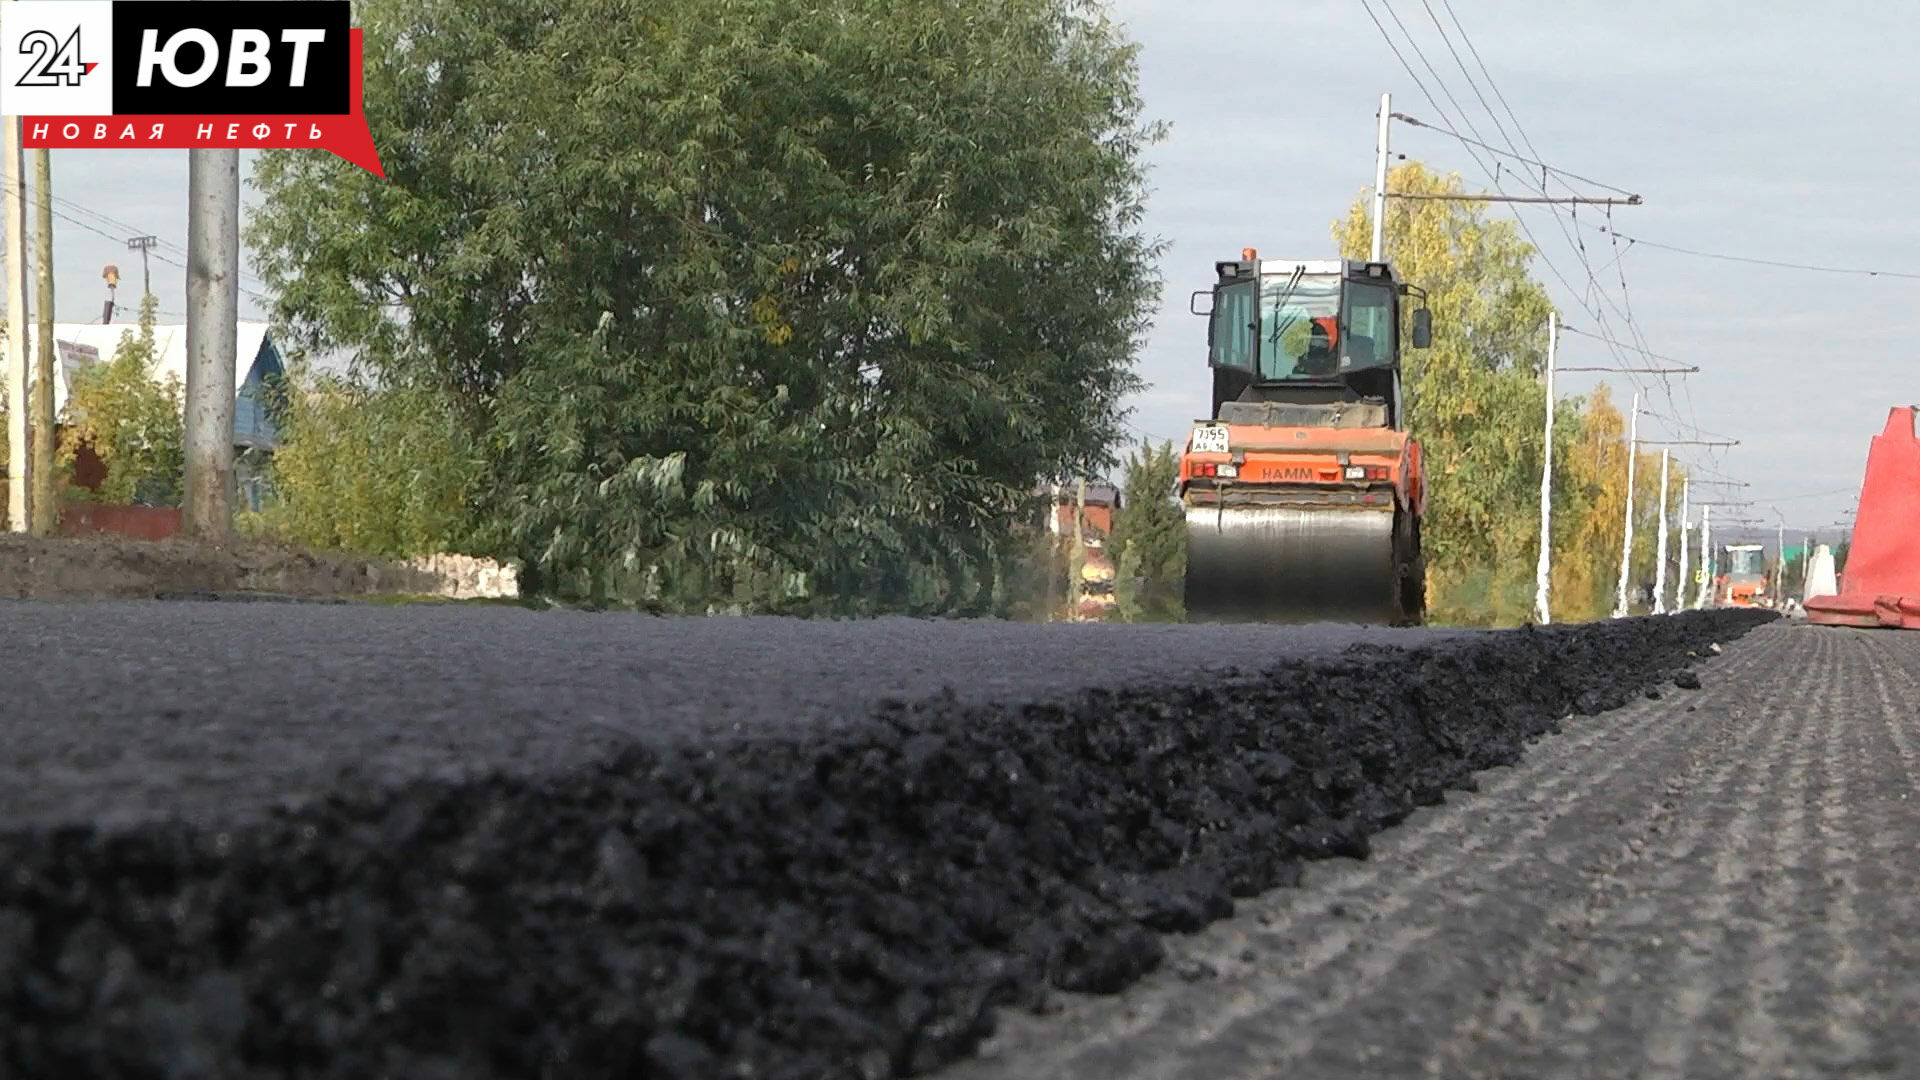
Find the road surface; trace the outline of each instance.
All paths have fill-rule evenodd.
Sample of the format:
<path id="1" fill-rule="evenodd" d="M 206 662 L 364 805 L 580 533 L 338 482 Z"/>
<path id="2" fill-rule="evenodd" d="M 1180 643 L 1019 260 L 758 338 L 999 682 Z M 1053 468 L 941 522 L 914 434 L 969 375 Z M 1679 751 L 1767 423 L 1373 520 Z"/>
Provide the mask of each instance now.
<path id="1" fill-rule="evenodd" d="M 1433 644 L 1464 632 L 1347 627 L 1135 626 L 886 619 L 835 622 L 780 619 L 685 619 L 479 606 L 109 601 L 78 603 L 0 600 L 0 746 L 0 822 L 128 823 L 172 815 L 215 818 L 326 795 L 348 774 L 387 784 L 501 768 L 551 775 L 598 761 L 634 742 L 681 743 L 757 737 L 865 722 L 878 702 L 923 700 L 949 691 L 963 704 L 1055 702 L 1092 689 L 1197 681 L 1208 672 L 1260 671 L 1278 663 L 1335 655 L 1354 643 Z"/>
<path id="2" fill-rule="evenodd" d="M 1335 628 L 1048 626 L 910 621 L 675 620 L 482 608 L 277 604 L 0 604 L 0 1005 L 0 1076 L 408 1076 L 890 1077 L 926 1074 L 972 1054 L 997 1014 L 1044 1001 L 1049 988 L 1165 1001 L 1143 1051 L 1096 999 L 1061 1031 L 993 1048 L 1000 1075 L 1110 1075 L 1114 1059 L 1234 1066 L 1233 1055 L 1340 1054 L 1315 1023 L 1352 1033 L 1391 1067 L 1426 1034 L 1340 978 L 1342 956 L 1423 964 L 1417 943 L 1456 941 L 1493 959 L 1506 943 L 1551 941 L 1523 918 L 1584 897 L 1574 863 L 1603 824 L 1654 811 L 1683 760 L 1702 791 L 1738 796 L 1723 747 L 1772 745 L 1740 725 L 1768 712 L 1722 686 L 1725 670 L 1773 679 L 1792 647 L 1734 644 L 1719 662 L 1705 656 L 1759 625 L 1751 613 L 1714 613 L 1496 633 L 1390 632 Z M 1308 894 L 1285 888 L 1329 856 L 1361 853 L 1386 843 L 1355 903 L 1378 900 L 1376 923 L 1338 915 L 1352 948 L 1301 914 L 1308 965 L 1248 962 L 1253 988 L 1224 1005 L 1180 953 L 1208 923 Z M 1566 763 L 1559 801 L 1464 800 L 1486 819 L 1452 824 L 1425 858 L 1393 864 L 1393 838 L 1435 832 L 1417 812 L 1533 744 L 1537 760 Z M 1549 1022 L 1561 955 L 1549 952 L 1525 966 L 1518 1015 Z M 1696 665 L 1726 704 L 1687 715 L 1672 681 Z M 1248 1023 L 1213 1033 L 1177 1026 L 1194 1009 Z M 1848 924 L 1866 926 L 1873 877 L 1861 868 Z M 1603 715 L 1663 685 L 1662 712 Z M 1458 1038 L 1462 1063 L 1496 1030 L 1467 1024 Z M 1281 1018 L 1292 986 L 1320 1013 Z M 1668 808 L 1673 829 L 1709 828 Z M 1851 652 L 1851 685 L 1873 685 Z M 1708 822 L 1738 817 L 1714 802 Z"/>
<path id="3" fill-rule="evenodd" d="M 1705 687 L 1579 722 L 1535 745 L 1518 766 L 1484 773 L 1478 794 L 1459 794 L 1375 838 L 1370 860 L 1313 863 L 1302 886 L 1245 902 L 1233 918 L 1171 945 L 1164 969 L 1116 997 L 1070 999 L 1056 1016 L 1010 1016 L 979 1059 L 943 1072 L 943 1080 L 1320 1077 L 1920 1077 L 1920 732 L 1920 635 L 1775 624 L 1754 631 L 1700 673 Z"/>

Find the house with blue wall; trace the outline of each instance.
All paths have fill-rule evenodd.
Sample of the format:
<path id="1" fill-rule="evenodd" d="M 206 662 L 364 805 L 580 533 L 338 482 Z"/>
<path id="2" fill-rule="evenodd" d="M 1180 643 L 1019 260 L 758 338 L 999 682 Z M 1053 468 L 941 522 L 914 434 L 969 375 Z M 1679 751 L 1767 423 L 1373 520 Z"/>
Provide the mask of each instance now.
<path id="1" fill-rule="evenodd" d="M 261 499 L 263 468 L 281 439 L 270 406 L 274 386 L 285 374 L 284 362 L 266 322 L 241 322 L 238 326 L 236 358 L 234 432 L 236 479 L 242 504 L 257 510 Z M 55 414 L 64 410 L 67 393 L 77 372 L 90 361 L 108 362 L 118 350 L 124 334 L 139 335 L 138 324 L 55 323 L 55 337 L 61 362 L 55 383 Z M 181 324 L 156 324 L 153 329 L 156 360 L 153 373 L 156 379 L 175 376 L 184 390 L 187 366 L 186 327 Z M 30 332 L 28 349 L 36 348 Z"/>

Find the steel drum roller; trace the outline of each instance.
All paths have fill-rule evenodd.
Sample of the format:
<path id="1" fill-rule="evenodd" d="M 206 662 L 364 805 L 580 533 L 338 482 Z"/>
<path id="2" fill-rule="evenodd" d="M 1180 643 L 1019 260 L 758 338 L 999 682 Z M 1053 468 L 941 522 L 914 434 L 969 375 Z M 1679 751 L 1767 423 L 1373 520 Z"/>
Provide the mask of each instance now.
<path id="1" fill-rule="evenodd" d="M 1400 578 L 1395 541 L 1395 514 L 1389 510 L 1228 506 L 1188 506 L 1188 558 L 1185 601 L 1190 621 L 1330 622 L 1391 624 L 1401 618 L 1399 599 Z"/>

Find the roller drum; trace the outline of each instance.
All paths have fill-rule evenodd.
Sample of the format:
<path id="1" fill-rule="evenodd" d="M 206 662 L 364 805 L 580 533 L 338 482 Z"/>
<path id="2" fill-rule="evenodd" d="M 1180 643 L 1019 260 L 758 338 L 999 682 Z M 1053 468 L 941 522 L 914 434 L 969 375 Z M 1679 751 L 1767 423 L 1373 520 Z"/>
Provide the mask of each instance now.
<path id="1" fill-rule="evenodd" d="M 1330 622 L 1394 625 L 1406 618 L 1400 604 L 1402 553 L 1396 549 L 1395 512 L 1377 509 L 1189 506 L 1187 510 L 1188 547 L 1185 608 L 1191 621 Z"/>

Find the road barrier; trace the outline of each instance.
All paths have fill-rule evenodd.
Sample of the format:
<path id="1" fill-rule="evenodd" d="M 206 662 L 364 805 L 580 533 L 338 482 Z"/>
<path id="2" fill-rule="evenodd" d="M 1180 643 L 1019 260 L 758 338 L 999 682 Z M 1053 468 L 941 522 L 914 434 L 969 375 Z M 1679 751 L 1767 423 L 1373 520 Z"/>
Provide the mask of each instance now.
<path id="1" fill-rule="evenodd" d="M 1920 629 L 1920 437 L 1916 437 L 1914 405 L 1892 408 L 1884 431 L 1872 440 L 1853 535 L 1837 595 L 1811 597 L 1805 602 L 1809 620 L 1819 624 Z"/>

